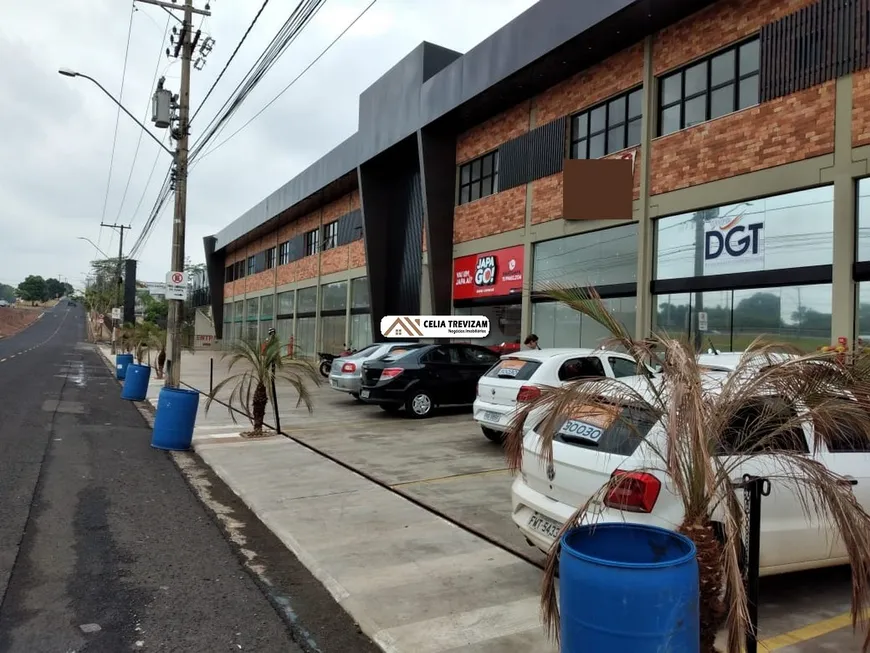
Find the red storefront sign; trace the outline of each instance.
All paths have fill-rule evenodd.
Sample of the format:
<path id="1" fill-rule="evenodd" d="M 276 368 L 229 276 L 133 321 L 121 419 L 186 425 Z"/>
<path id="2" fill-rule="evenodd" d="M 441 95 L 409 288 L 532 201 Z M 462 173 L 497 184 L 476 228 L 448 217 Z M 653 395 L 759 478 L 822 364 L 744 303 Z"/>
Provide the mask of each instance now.
<path id="1" fill-rule="evenodd" d="M 524 245 L 461 257 L 454 260 L 454 279 L 453 296 L 454 300 L 475 299 L 473 298 L 506 296 L 522 293 L 523 281 Z"/>

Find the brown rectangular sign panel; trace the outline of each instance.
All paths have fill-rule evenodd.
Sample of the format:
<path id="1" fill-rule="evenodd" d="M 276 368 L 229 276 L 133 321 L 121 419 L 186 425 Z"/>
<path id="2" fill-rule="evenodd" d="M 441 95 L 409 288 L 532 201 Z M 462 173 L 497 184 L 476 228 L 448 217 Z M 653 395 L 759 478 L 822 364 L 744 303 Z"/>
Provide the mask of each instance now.
<path id="1" fill-rule="evenodd" d="M 614 159 L 569 159 L 564 162 L 563 193 L 563 216 L 565 220 L 627 220 L 632 218 L 633 210 L 633 161 L 629 158 L 616 158 Z"/>

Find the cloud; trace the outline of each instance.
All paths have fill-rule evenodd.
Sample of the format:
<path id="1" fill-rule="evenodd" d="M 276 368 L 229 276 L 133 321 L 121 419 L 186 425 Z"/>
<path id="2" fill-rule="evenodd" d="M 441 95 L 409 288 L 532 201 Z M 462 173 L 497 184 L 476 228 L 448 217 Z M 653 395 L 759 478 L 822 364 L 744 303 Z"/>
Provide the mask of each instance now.
<path id="1" fill-rule="evenodd" d="M 99 90 L 86 80 L 58 76 L 57 68 L 66 67 L 89 74 L 118 97 L 124 72 L 123 104 L 159 137 L 166 136 L 150 125 L 149 103 L 156 76 L 166 76 L 166 87 L 177 91 L 180 65 L 165 56 L 164 28 L 175 25 L 161 9 L 140 3 L 134 12 L 126 70 L 124 64 L 131 5 L 111 0 L 92 0 L 86 14 L 63 0 L 45 0 L 39 3 L 18 3 L 5 7 L 0 32 L 0 62 L 16 62 L 0 66 L 0 202 L 0 242 L 5 246 L 0 262 L 0 282 L 16 283 L 29 274 L 68 277 L 73 284 L 81 284 L 95 249 L 77 237 L 91 238 L 109 255 L 117 255 L 118 235 L 99 227 L 101 221 L 134 225 L 126 235 L 125 251 L 141 231 L 171 161 L 152 141 Z M 190 169 L 186 252 L 194 261 L 202 260 L 202 238 L 221 229 L 353 133 L 357 127 L 358 94 L 424 40 L 465 52 L 532 4 L 533 0 L 381 0 L 302 78 L 243 131 Z M 258 85 L 212 146 L 227 138 L 269 102 L 351 22 L 370 0 L 330 0 Z M 192 104 L 197 108 L 251 21 L 260 3 L 212 3 L 213 16 L 196 21 L 202 32 L 216 41 L 203 69 L 192 74 Z M 286 19 L 295 3 L 270 3 L 191 128 L 195 141 Z M 139 279 L 162 279 L 170 263 L 171 202 L 139 256 Z"/>

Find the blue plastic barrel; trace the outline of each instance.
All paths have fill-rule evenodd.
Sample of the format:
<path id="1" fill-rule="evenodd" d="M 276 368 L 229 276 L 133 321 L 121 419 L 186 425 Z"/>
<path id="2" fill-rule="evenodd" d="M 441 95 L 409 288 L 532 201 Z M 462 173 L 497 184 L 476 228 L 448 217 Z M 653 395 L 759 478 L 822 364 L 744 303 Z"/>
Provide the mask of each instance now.
<path id="1" fill-rule="evenodd" d="M 699 576 L 695 545 L 686 537 L 671 531 L 651 526 L 626 523 L 608 523 L 574 528 L 563 536 L 559 572 L 562 653 L 616 652 L 637 653 L 699 653 Z"/>
<path id="2" fill-rule="evenodd" d="M 191 390 L 163 387 L 160 392 L 153 429 L 151 446 L 158 449 L 178 451 L 188 450 L 191 445 L 198 406 L 199 393 Z"/>
<path id="3" fill-rule="evenodd" d="M 131 363 L 127 366 L 125 376 L 121 398 L 126 400 L 139 401 L 143 401 L 146 399 L 151 370 L 150 366 Z"/>
<path id="4" fill-rule="evenodd" d="M 126 376 L 126 371 L 128 366 L 133 363 L 135 357 L 131 354 L 116 354 L 116 378 L 119 380 L 124 380 Z"/>

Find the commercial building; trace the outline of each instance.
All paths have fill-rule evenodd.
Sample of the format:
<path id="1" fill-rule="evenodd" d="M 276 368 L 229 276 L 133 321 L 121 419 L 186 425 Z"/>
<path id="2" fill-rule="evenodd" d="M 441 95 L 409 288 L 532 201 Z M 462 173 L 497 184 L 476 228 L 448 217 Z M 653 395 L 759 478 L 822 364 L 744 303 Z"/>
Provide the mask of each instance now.
<path id="1" fill-rule="evenodd" d="M 271 324 L 304 355 L 376 339 L 382 315 L 486 313 L 494 326 L 491 342 L 510 341 L 534 330 L 544 346 L 593 346 L 602 335 L 599 327 L 534 292 L 549 283 L 595 287 L 614 312 L 640 335 L 657 328 L 699 335 L 725 349 L 742 349 L 755 334 L 766 333 L 811 346 L 870 333 L 870 181 L 862 179 L 870 173 L 870 0 L 543 0 L 464 55 L 424 42 L 359 97 L 359 132 L 205 242 L 217 336 L 226 339 L 263 334 Z M 565 191 L 585 181 L 568 174 L 570 159 L 627 158 L 633 163 L 632 213 L 617 220 L 565 214 Z"/>

